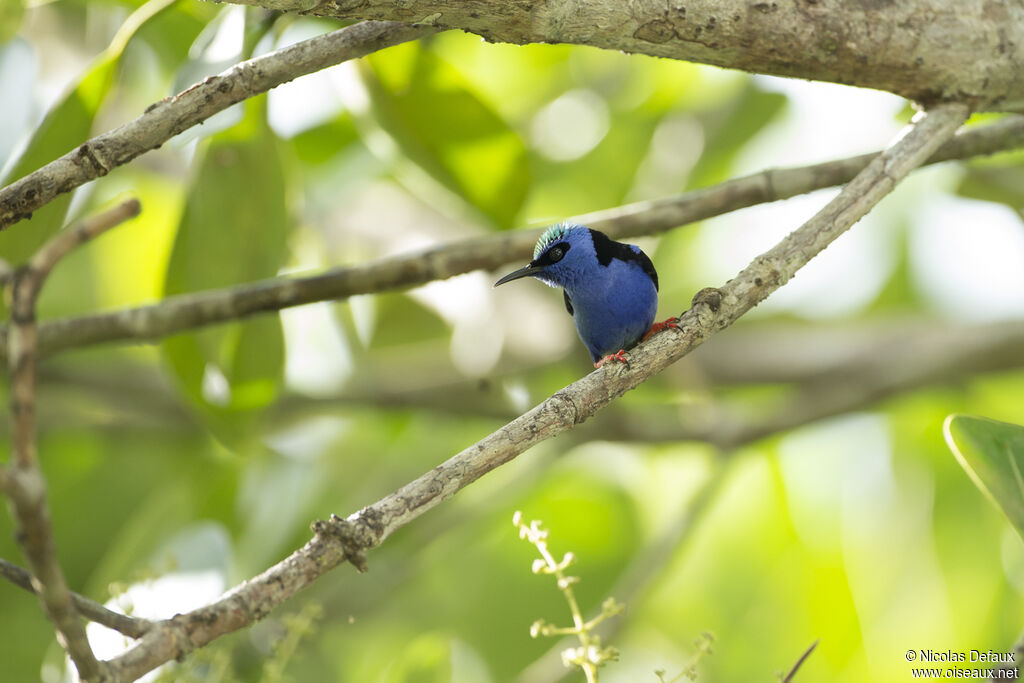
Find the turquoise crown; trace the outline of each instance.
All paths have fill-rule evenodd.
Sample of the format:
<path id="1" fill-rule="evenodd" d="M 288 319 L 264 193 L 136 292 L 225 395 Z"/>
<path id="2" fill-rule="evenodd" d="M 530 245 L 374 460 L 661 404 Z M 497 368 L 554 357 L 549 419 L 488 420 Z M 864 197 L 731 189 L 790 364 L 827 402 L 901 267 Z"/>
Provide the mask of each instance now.
<path id="1" fill-rule="evenodd" d="M 532 258 L 537 259 L 549 245 L 566 237 L 570 228 L 575 227 L 571 224 L 563 222 L 550 227 L 542 233 L 535 247 Z"/>

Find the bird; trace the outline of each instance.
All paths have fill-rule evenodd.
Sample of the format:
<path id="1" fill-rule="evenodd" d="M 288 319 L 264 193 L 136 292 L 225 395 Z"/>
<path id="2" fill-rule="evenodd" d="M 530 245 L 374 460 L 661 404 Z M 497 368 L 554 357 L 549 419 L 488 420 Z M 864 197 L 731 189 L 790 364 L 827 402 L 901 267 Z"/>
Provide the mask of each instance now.
<path id="1" fill-rule="evenodd" d="M 567 312 L 573 317 L 579 337 L 591 355 L 595 369 L 612 360 L 628 364 L 625 352 L 657 331 L 678 327 L 678 318 L 670 318 L 663 322 L 654 323 L 658 301 L 658 275 L 650 258 L 637 246 L 614 241 L 605 234 L 585 226 L 571 223 L 558 223 L 544 231 L 536 244 L 531 263 L 498 279 L 494 287 L 525 277 L 533 277 L 552 287 L 561 287 Z"/>

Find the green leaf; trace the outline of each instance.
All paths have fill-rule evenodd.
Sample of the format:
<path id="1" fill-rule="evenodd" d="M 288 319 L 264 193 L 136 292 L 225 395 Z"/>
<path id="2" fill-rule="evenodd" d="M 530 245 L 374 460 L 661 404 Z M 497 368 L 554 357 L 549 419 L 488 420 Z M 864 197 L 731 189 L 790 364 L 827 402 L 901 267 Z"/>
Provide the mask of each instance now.
<path id="1" fill-rule="evenodd" d="M 97 110 L 111 88 L 116 65 L 120 55 L 104 53 L 89 67 L 79 81 L 48 113 L 33 134 L 26 148 L 0 184 L 6 185 L 25 176 L 66 153 L 88 139 Z M 37 211 L 22 225 L 0 232 L 0 255 L 11 264 L 25 263 L 39 247 L 63 225 L 72 194 L 64 193 Z"/>
<path id="2" fill-rule="evenodd" d="M 359 139 L 349 114 L 345 112 L 331 120 L 297 134 L 290 140 L 298 159 L 303 163 L 315 167 L 326 163 L 337 158 L 347 147 Z"/>
<path id="3" fill-rule="evenodd" d="M 403 650 L 397 654 L 387 672 L 385 680 L 389 683 L 440 683 L 451 680 L 451 646 L 447 639 L 436 633 L 425 633 L 416 638 Z"/>
<path id="4" fill-rule="evenodd" d="M 129 16 L 112 40 L 110 46 L 100 54 L 86 70 L 79 81 L 52 107 L 34 133 L 18 160 L 0 182 L 0 187 L 25 176 L 82 144 L 89 138 L 95 116 L 110 91 L 118 64 L 126 46 L 137 31 L 153 18 L 172 5 L 177 0 L 151 0 Z M 0 232 L 0 256 L 12 264 L 23 264 L 43 243 L 63 225 L 71 199 L 71 193 L 64 193 L 37 211 L 22 225 Z"/>
<path id="5" fill-rule="evenodd" d="M 963 415 L 949 415 L 944 424 L 944 433 L 947 444 L 974 482 L 1004 513 L 1020 535 L 1024 538 L 1024 456 L 1024 427 L 988 419 Z"/>
<path id="6" fill-rule="evenodd" d="M 0 0 L 0 44 L 5 43 L 15 36 L 19 30 L 24 13 L 25 5 L 24 0 Z"/>
<path id="7" fill-rule="evenodd" d="M 970 166 L 957 187 L 957 194 L 969 198 L 1004 204 L 1012 208 L 1020 214 L 1024 216 L 1024 168 L 1019 164 L 1007 164 L 998 166 Z"/>
<path id="8" fill-rule="evenodd" d="M 736 156 L 757 133 L 783 111 L 788 101 L 785 95 L 764 91 L 751 82 L 739 96 L 728 100 L 724 105 L 700 115 L 705 135 L 705 150 L 690 176 L 690 187 L 703 187 L 727 179 L 731 172 L 731 166 Z"/>
<path id="9" fill-rule="evenodd" d="M 265 96 L 248 102 L 246 115 L 239 124 L 210 138 L 200 152 L 166 274 L 165 290 L 168 295 L 225 287 L 276 275 L 287 259 L 287 238 L 290 225 L 286 202 L 287 181 L 280 144 L 267 123 Z M 164 352 L 189 397 L 210 417 L 229 421 L 218 426 L 244 433 L 243 424 L 275 399 L 283 376 L 284 346 L 279 316 L 260 316 L 241 322 L 167 340 L 164 344 Z M 217 398 L 204 391 L 203 381 L 213 373 L 226 379 L 228 394 Z"/>
<path id="10" fill-rule="evenodd" d="M 404 155 L 446 188 L 469 203 L 501 228 L 512 227 L 529 188 L 528 154 L 521 139 L 498 114 L 472 91 L 467 81 L 450 65 L 414 42 L 367 58 L 368 67 L 362 70 L 370 98 L 374 121 L 388 133 Z"/>

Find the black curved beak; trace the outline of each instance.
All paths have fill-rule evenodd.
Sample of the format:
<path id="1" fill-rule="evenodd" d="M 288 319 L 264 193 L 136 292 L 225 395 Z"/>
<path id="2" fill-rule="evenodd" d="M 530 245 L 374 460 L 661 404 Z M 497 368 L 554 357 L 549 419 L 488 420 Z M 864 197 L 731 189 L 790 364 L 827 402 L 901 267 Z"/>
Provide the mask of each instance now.
<path id="1" fill-rule="evenodd" d="M 496 287 L 505 283 L 528 276 L 532 276 L 543 270 L 543 267 L 536 266 L 531 263 L 500 278 L 492 287 Z"/>

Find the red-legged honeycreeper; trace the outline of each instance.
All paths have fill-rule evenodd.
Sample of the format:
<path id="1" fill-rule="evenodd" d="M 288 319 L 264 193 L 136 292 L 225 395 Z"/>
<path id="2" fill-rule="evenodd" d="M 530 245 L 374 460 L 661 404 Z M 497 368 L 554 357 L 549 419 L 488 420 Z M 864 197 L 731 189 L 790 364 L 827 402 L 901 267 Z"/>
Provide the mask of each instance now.
<path id="1" fill-rule="evenodd" d="M 677 318 L 652 324 L 657 310 L 658 275 L 650 258 L 636 246 L 613 241 L 604 233 L 575 224 L 559 224 L 546 229 L 535 246 L 533 260 L 527 265 L 504 276 L 493 287 L 530 275 L 551 287 L 562 287 L 567 311 L 572 315 L 580 338 L 590 353 L 595 367 L 600 367 L 608 360 L 626 362 L 625 351 L 655 332 L 670 327 L 676 327 Z"/>

